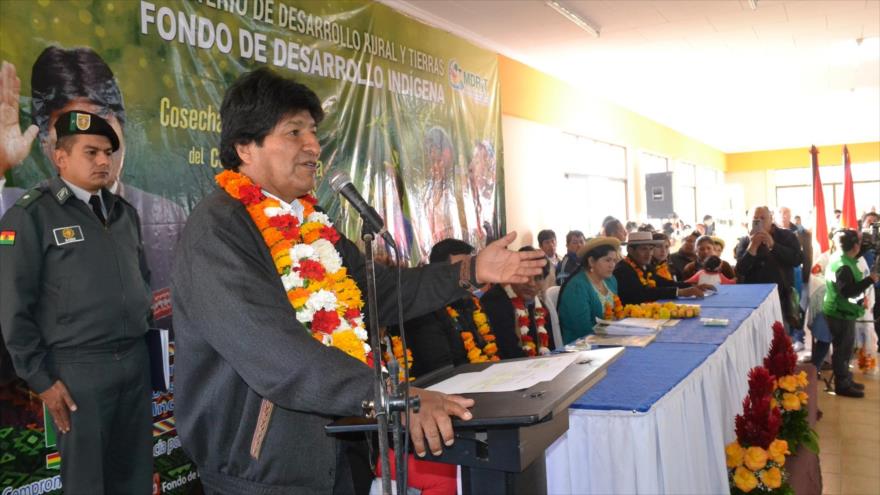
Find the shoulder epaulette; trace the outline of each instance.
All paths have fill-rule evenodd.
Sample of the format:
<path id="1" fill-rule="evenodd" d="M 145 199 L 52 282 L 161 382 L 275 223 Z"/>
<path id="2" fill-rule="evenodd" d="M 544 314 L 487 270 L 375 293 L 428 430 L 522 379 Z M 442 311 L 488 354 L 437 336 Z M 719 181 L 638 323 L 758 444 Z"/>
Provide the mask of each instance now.
<path id="1" fill-rule="evenodd" d="M 15 205 L 20 206 L 25 208 L 36 200 L 44 194 L 38 189 L 32 189 L 27 192 L 20 198 L 16 201 Z"/>

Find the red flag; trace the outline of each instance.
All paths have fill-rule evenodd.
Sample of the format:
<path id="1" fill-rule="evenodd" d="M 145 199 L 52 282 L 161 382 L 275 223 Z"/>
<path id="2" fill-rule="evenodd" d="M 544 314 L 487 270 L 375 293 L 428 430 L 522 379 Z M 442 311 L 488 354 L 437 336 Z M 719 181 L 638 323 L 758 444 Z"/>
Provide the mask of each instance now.
<path id="1" fill-rule="evenodd" d="M 845 144 L 843 150 L 844 172 L 844 187 L 843 204 L 841 218 L 841 226 L 850 229 L 858 229 L 857 218 L 854 196 L 854 188 L 851 170 L 850 156 L 846 145 Z"/>
<path id="2" fill-rule="evenodd" d="M 812 167 L 813 181 L 813 202 L 815 213 L 815 226 L 814 235 L 822 253 L 828 251 L 829 247 L 828 229 L 826 219 L 826 212 L 822 184 L 819 173 L 818 155 L 819 151 L 814 145 L 810 150 Z"/>

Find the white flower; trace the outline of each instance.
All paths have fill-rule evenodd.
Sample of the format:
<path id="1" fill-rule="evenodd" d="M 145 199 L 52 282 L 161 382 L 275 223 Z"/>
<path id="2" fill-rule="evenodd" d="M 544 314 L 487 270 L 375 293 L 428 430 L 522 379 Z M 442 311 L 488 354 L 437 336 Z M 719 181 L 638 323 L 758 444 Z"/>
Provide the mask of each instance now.
<path id="1" fill-rule="evenodd" d="M 281 280 L 284 286 L 285 291 L 289 291 L 294 288 L 300 288 L 304 286 L 304 279 L 299 276 L 298 272 L 292 270 L 289 274 L 281 276 Z"/>
<path id="2" fill-rule="evenodd" d="M 356 335 L 360 340 L 365 341 L 368 339 L 368 335 L 365 329 L 364 329 L 360 327 L 356 327 L 354 331 Z"/>
<path id="3" fill-rule="evenodd" d="M 329 218 L 325 213 L 316 211 L 309 215 L 306 221 L 309 222 L 317 222 L 329 226 L 333 226 Z"/>
<path id="4" fill-rule="evenodd" d="M 323 266 L 328 273 L 334 273 L 340 270 L 342 266 L 342 260 L 332 243 L 322 238 L 311 243 L 311 246 L 317 254 Z"/>
<path id="5" fill-rule="evenodd" d="M 296 317 L 299 322 L 304 323 L 310 323 L 313 319 L 315 311 L 311 309 L 307 306 L 305 306 L 296 311 Z"/>
<path id="6" fill-rule="evenodd" d="M 316 261 L 320 261 L 318 255 L 312 247 L 311 245 L 305 244 L 300 243 L 293 246 L 290 250 L 290 255 L 292 260 L 297 261 L 304 259 L 308 259 Z"/>
<path id="7" fill-rule="evenodd" d="M 364 349 L 365 354 L 369 354 L 370 350 L 371 352 L 371 348 L 367 343 L 363 343 Z"/>
<path id="8" fill-rule="evenodd" d="M 274 217 L 282 214 L 286 212 L 285 211 L 284 209 L 280 207 L 267 207 L 265 208 L 264 209 L 264 214 L 268 217 Z"/>
<path id="9" fill-rule="evenodd" d="M 335 294 L 322 288 L 321 290 L 311 294 L 304 307 L 307 308 L 314 312 L 322 309 L 331 311 L 336 309 L 337 301 Z"/>
<path id="10" fill-rule="evenodd" d="M 322 341 L 323 345 L 328 346 L 332 345 L 332 336 L 329 334 L 326 334 L 326 333 L 322 335 Z"/>

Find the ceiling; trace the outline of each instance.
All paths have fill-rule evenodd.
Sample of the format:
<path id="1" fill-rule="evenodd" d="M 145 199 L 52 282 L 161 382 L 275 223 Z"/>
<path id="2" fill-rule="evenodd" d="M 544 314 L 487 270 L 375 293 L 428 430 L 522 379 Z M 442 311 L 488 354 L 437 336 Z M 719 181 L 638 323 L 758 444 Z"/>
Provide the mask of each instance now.
<path id="1" fill-rule="evenodd" d="M 654 120 L 726 153 L 828 144 L 880 141 L 880 0 L 779 0 L 757 0 L 754 11 L 747 0 L 559 0 L 560 4 L 600 29 L 600 37 L 594 38 L 540 0 L 382 0 L 386 4 L 489 49 L 529 65 Z"/>

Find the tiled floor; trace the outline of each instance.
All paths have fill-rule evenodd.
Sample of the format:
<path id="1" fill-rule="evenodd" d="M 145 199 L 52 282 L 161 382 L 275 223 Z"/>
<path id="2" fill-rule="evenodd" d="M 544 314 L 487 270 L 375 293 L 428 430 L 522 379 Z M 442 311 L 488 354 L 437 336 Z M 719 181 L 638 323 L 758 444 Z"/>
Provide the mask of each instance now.
<path id="1" fill-rule="evenodd" d="M 819 382 L 819 408 L 824 414 L 816 427 L 820 443 L 820 460 L 823 482 L 823 494 L 836 495 L 880 495 L 880 375 L 864 375 L 856 371 L 854 379 L 865 384 L 865 398 L 859 399 L 840 397 L 823 392 L 824 384 Z"/>

